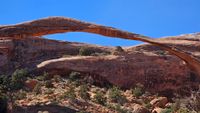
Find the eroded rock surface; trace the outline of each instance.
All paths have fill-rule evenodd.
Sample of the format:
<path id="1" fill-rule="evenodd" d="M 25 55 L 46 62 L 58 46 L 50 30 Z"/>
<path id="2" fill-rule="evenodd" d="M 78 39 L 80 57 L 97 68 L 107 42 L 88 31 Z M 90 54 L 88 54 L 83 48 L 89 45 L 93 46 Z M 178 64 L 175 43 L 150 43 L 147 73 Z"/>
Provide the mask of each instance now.
<path id="1" fill-rule="evenodd" d="M 59 41 L 44 39 L 40 37 L 28 37 L 23 39 L 18 40 L 12 39 L 4 39 L 0 40 L 0 74 L 7 74 L 12 73 L 15 69 L 24 68 L 35 69 L 36 65 L 41 62 L 52 59 L 59 58 L 66 55 L 76 55 L 79 53 L 79 49 L 83 46 L 100 53 L 103 52 L 108 52 L 111 50 L 105 47 L 102 47 L 91 45 L 79 43 L 75 43 Z"/>
<path id="2" fill-rule="evenodd" d="M 8 50 L 1 49 L 2 53 L 0 56 L 0 60 L 2 58 L 0 72 L 2 74 L 11 72 L 18 68 L 28 68 L 34 72 L 41 72 L 46 71 L 51 74 L 61 74 L 65 75 L 69 71 L 77 71 L 85 73 L 90 73 L 90 75 L 95 75 L 95 77 L 101 77 L 105 80 L 112 84 L 125 88 L 129 88 L 134 87 L 135 84 L 139 83 L 144 84 L 145 88 L 149 91 L 154 92 L 159 92 L 165 95 L 170 95 L 174 92 L 178 92 L 186 95 L 191 88 L 196 89 L 199 83 L 199 77 L 192 72 L 184 62 L 175 56 L 171 55 L 167 52 L 160 49 L 159 47 L 147 44 L 138 45 L 138 46 L 124 48 L 125 51 L 121 53 L 112 55 L 94 56 L 77 56 L 77 55 L 81 46 L 86 46 L 92 50 L 101 53 L 106 52 L 110 52 L 114 51 L 114 47 L 106 47 L 77 43 L 65 42 L 50 40 L 38 37 L 28 37 L 20 40 L 10 39 L 8 41 L 1 43 L 0 48 L 9 48 Z M 192 55 L 199 59 L 200 55 L 200 46 L 199 42 L 200 36 L 199 34 L 191 34 L 189 35 L 184 35 L 180 36 L 161 39 L 165 43 L 171 44 L 171 46 L 175 46 Z M 71 56 L 64 56 L 69 55 Z"/>
<path id="3" fill-rule="evenodd" d="M 163 41 L 159 41 L 155 39 L 149 37 L 134 33 L 124 31 L 111 27 L 100 25 L 95 24 L 93 23 L 85 22 L 77 20 L 71 18 L 59 17 L 48 17 L 50 18 L 45 18 L 32 21 L 28 22 L 26 22 L 14 25 L 0 26 L 0 37 L 10 37 L 13 39 L 21 39 L 26 38 L 29 36 L 40 36 L 58 33 L 71 32 L 86 32 L 93 33 L 110 37 L 121 38 L 123 39 L 136 40 L 149 43 L 158 46 L 163 49 L 178 57 L 187 63 L 189 67 L 193 70 L 200 76 L 200 61 L 195 57 L 191 55 L 186 53 L 180 49 L 175 46 L 171 46 L 168 44 L 163 43 Z"/>

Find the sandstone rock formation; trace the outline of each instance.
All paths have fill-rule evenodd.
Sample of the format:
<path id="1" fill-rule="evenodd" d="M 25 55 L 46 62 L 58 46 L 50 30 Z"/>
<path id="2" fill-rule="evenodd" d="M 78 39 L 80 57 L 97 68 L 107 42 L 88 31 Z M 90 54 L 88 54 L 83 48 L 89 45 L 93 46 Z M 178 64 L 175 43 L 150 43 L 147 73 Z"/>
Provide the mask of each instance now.
<path id="1" fill-rule="evenodd" d="M 183 60 L 188 64 L 191 69 L 195 70 L 196 74 L 200 75 L 200 61 L 194 57 L 190 55 L 189 55 L 180 49 L 178 49 L 175 47 L 171 47 L 168 45 L 154 39 L 148 38 L 148 37 L 133 33 L 128 33 L 130 32 L 123 31 L 110 27 L 88 23 L 76 20 L 70 18 L 56 17 L 50 17 L 52 18 L 47 18 L 36 20 L 31 22 L 27 22 L 20 24 L 15 25 L 1 26 L 0 29 L 0 37 L 12 37 L 16 39 L 24 38 L 28 36 L 41 36 L 51 34 L 67 32 L 86 32 L 98 34 L 111 37 L 115 37 L 133 40 L 137 40 L 150 43 L 158 46 L 164 49 L 177 56 Z"/>
<path id="2" fill-rule="evenodd" d="M 134 107 L 133 113 L 150 113 L 150 111 L 144 107 L 140 105 L 136 104 Z"/>
<path id="3" fill-rule="evenodd" d="M 29 37 L 24 39 L 16 40 L 10 39 L 1 43 L 0 42 L 1 47 L 6 47 L 10 51 L 4 51 L 0 58 L 5 60 L 1 65 L 1 74 L 8 73 L 13 71 L 18 68 L 28 68 L 34 71 L 36 70 L 41 72 L 45 71 L 51 74 L 61 74 L 65 75 L 71 71 L 77 71 L 90 74 L 91 75 L 100 82 L 108 81 L 109 83 L 125 88 L 129 88 L 134 87 L 135 84 L 139 83 L 144 84 L 147 90 L 153 92 L 158 92 L 166 94 L 171 94 L 174 92 L 179 92 L 183 94 L 190 90 L 190 88 L 198 88 L 199 81 L 198 76 L 193 73 L 184 62 L 175 56 L 168 54 L 168 52 L 161 49 L 155 46 L 147 44 L 124 48 L 124 52 L 116 55 L 92 56 L 77 56 L 78 52 L 81 47 L 87 47 L 92 50 L 99 53 L 110 52 L 114 51 L 114 47 L 106 47 L 84 44 L 80 43 L 64 42 L 46 39 L 38 37 Z M 200 58 L 199 45 L 198 39 L 200 38 L 200 34 L 194 34 L 190 35 L 177 36 L 170 38 L 164 38 L 165 43 L 167 43 L 182 49 L 182 50 L 186 51 L 197 58 Z M 69 55 L 71 56 L 64 56 Z"/>
<path id="4" fill-rule="evenodd" d="M 161 108 L 165 107 L 166 103 L 167 105 L 168 99 L 165 97 L 160 97 L 156 98 L 150 101 L 150 104 L 155 107 L 161 107 Z"/>
<path id="5" fill-rule="evenodd" d="M 198 76 L 200 69 L 199 61 L 200 57 L 199 46 L 200 34 L 194 34 L 171 37 L 160 39 L 151 39 L 147 37 L 119 30 L 112 28 L 79 21 L 67 18 L 54 17 L 56 18 L 48 18 L 15 25 L 3 26 L 0 27 L 0 74 L 10 73 L 18 68 L 27 68 L 31 71 L 36 72 L 41 72 L 46 71 L 52 74 L 65 74 L 71 71 L 79 71 L 94 76 L 94 78 L 107 81 L 112 84 L 125 88 L 130 88 L 139 83 L 144 84 L 145 88 L 152 92 L 158 92 L 170 94 L 174 92 L 180 92 L 187 93 L 191 88 L 196 89 L 200 81 Z M 82 46 L 86 47 L 98 53 L 109 53 L 115 50 L 113 47 L 106 47 L 77 43 L 65 42 L 45 39 L 37 36 L 57 33 L 68 32 L 75 32 L 75 31 L 95 33 L 107 36 L 144 41 L 155 45 L 153 45 L 145 44 L 133 47 L 124 48 L 125 52 L 115 55 L 93 56 L 76 56 Z M 65 55 L 70 55 L 72 56 L 61 58 Z M 164 52 L 162 49 L 168 50 Z M 154 46 L 157 45 L 160 47 Z"/>
<path id="6" fill-rule="evenodd" d="M 0 40 L 0 74 L 7 74 L 12 73 L 15 69 L 24 68 L 35 69 L 36 65 L 43 61 L 52 59 L 59 58 L 65 55 L 77 55 L 79 51 L 79 50 L 82 46 L 87 47 L 92 50 L 100 53 L 103 52 L 108 52 L 112 50 L 112 49 L 105 47 L 103 47 L 91 45 L 79 43 L 66 42 L 53 40 L 50 40 L 39 37 L 29 37 L 22 39 L 18 40 L 14 39 L 4 39 Z"/>

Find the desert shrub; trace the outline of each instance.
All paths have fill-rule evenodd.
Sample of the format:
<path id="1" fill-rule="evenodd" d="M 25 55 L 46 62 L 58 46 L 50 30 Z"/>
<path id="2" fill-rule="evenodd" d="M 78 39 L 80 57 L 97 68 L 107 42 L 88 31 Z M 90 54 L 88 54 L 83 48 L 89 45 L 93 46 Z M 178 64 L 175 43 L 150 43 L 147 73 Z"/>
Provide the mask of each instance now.
<path id="1" fill-rule="evenodd" d="M 162 112 L 162 113 L 175 113 L 173 112 L 180 113 L 191 113 L 191 112 L 188 108 L 184 107 L 181 107 L 181 101 L 178 99 L 176 99 L 174 103 L 173 103 L 171 107 Z M 170 112 L 170 111 L 171 111 L 172 112 Z"/>
<path id="2" fill-rule="evenodd" d="M 162 109 L 161 113 L 173 113 L 173 110 L 171 108 L 167 108 L 163 110 Z"/>
<path id="3" fill-rule="evenodd" d="M 172 105 L 171 107 L 173 110 L 174 111 L 178 111 L 176 110 L 180 109 L 180 107 L 181 103 L 179 99 L 176 99 Z"/>
<path id="4" fill-rule="evenodd" d="M 1 75 L 0 78 L 0 90 L 5 92 L 11 89 L 11 84 L 10 86 L 11 81 L 10 77 L 6 75 Z"/>
<path id="5" fill-rule="evenodd" d="M 53 88 L 54 87 L 51 80 L 46 80 L 44 85 L 45 85 L 46 88 Z"/>
<path id="6" fill-rule="evenodd" d="M 8 101 L 8 99 L 6 95 L 2 94 L 0 94 L 0 113 L 7 113 Z"/>
<path id="7" fill-rule="evenodd" d="M 70 85 L 72 85 L 76 87 L 80 86 L 82 83 L 80 80 L 77 80 L 70 83 Z"/>
<path id="8" fill-rule="evenodd" d="M 69 80 L 71 81 L 75 81 L 79 79 L 80 78 L 80 74 L 81 73 L 72 71 L 69 75 Z"/>
<path id="9" fill-rule="evenodd" d="M 80 97 L 85 100 L 89 100 L 90 98 L 90 96 L 88 92 L 88 85 L 86 84 L 84 84 L 80 86 L 79 93 Z"/>
<path id="10" fill-rule="evenodd" d="M 42 84 L 41 83 L 37 83 L 33 90 L 33 91 L 36 95 L 41 93 L 43 91 L 41 90 Z"/>
<path id="11" fill-rule="evenodd" d="M 132 93 L 136 98 L 137 96 L 137 98 L 143 94 L 144 94 L 144 90 L 143 85 L 139 84 L 137 84 L 135 88 L 132 89 Z"/>
<path id="12" fill-rule="evenodd" d="M 94 96 L 94 102 L 95 102 L 102 105 L 106 105 L 106 97 L 103 96 L 105 95 L 101 92 L 99 91 L 98 90 Z"/>
<path id="13" fill-rule="evenodd" d="M 132 112 L 128 110 L 124 108 L 123 108 L 118 104 L 114 105 L 110 104 L 107 104 L 107 107 L 110 109 L 117 111 L 119 113 L 130 113 Z"/>
<path id="14" fill-rule="evenodd" d="M 95 53 L 95 52 L 87 47 L 81 47 L 79 50 L 79 55 L 84 56 L 89 56 L 94 53 Z"/>
<path id="15" fill-rule="evenodd" d="M 178 113 L 191 113 L 191 111 L 189 109 L 185 108 L 180 108 L 175 112 Z"/>
<path id="16" fill-rule="evenodd" d="M 54 75 L 53 78 L 55 82 L 59 82 L 61 80 L 61 76 L 59 75 Z"/>
<path id="17" fill-rule="evenodd" d="M 43 73 L 43 74 L 37 77 L 37 78 L 39 81 L 43 81 L 50 80 L 50 77 L 48 73 L 46 72 Z"/>
<path id="18" fill-rule="evenodd" d="M 113 87 L 110 89 L 109 90 L 108 96 L 111 101 L 116 102 L 122 104 L 123 104 L 127 101 L 125 97 L 125 96 L 122 95 L 120 89 L 117 87 Z"/>
<path id="19" fill-rule="evenodd" d="M 115 51 L 120 52 L 124 52 L 124 49 L 120 46 L 116 46 Z"/>
<path id="20" fill-rule="evenodd" d="M 144 106 L 145 108 L 150 109 L 152 108 L 152 105 L 149 103 L 145 103 Z"/>
<path id="21" fill-rule="evenodd" d="M 120 113 L 128 113 L 128 110 L 123 108 L 118 104 L 116 106 L 115 104 L 114 110 L 115 110 Z"/>
<path id="22" fill-rule="evenodd" d="M 14 100 L 20 100 L 26 98 L 27 93 L 24 91 L 20 90 L 19 92 L 15 93 L 14 98 Z"/>
<path id="23" fill-rule="evenodd" d="M 28 76 L 28 71 L 25 69 L 18 69 L 12 74 L 11 83 L 12 89 L 17 90 L 22 88 L 25 80 L 26 80 L 27 74 Z"/>
<path id="24" fill-rule="evenodd" d="M 132 89 L 132 94 L 136 97 L 138 97 L 142 95 L 143 93 L 141 88 L 139 87 L 134 87 L 136 88 Z"/>
<path id="25" fill-rule="evenodd" d="M 68 90 L 62 95 L 62 98 L 67 98 L 71 100 L 72 101 L 74 101 L 76 98 L 75 89 L 74 91 L 75 87 L 71 86 L 70 86 Z"/>

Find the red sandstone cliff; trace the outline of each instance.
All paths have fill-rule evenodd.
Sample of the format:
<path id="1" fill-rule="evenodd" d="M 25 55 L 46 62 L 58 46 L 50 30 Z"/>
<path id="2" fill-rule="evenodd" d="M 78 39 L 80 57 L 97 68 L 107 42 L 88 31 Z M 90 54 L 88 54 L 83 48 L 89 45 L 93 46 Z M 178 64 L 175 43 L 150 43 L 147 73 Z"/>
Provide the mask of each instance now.
<path id="1" fill-rule="evenodd" d="M 138 83 L 144 84 L 147 89 L 152 92 L 156 91 L 160 92 L 167 91 L 169 93 L 174 91 L 179 92 L 189 91 L 191 87 L 196 89 L 199 82 L 200 72 L 200 42 L 200 34 L 193 34 L 171 37 L 160 39 L 153 39 L 137 34 L 124 31 L 110 27 L 80 21 L 68 18 L 58 17 L 53 17 L 51 18 L 46 18 L 14 25 L 0 26 L 0 74 L 11 74 L 15 69 L 22 68 L 28 68 L 30 72 L 36 74 L 45 71 L 49 72 L 51 74 L 65 74 L 71 71 L 78 71 L 84 73 L 88 73 L 100 82 L 105 81 L 118 86 L 126 88 L 132 87 Z M 144 41 L 153 45 L 145 44 L 132 47 L 124 48 L 125 52 L 119 52 L 112 54 L 115 48 L 111 47 L 106 47 L 77 43 L 65 42 L 45 39 L 38 36 L 58 33 L 62 33 L 65 32 L 86 32 L 98 34 L 111 37 L 116 37 L 126 39 Z M 91 56 L 77 56 L 78 52 L 81 47 L 86 47 L 99 55 Z"/>
<path id="2" fill-rule="evenodd" d="M 131 88 L 137 83 L 144 84 L 147 89 L 152 92 L 156 91 L 161 92 L 169 92 L 175 91 L 185 93 L 192 88 L 197 88 L 199 81 L 198 76 L 195 75 L 186 64 L 186 63 L 175 56 L 171 55 L 166 51 L 162 50 L 156 46 L 145 44 L 140 45 L 131 47 L 124 48 L 125 51 L 120 53 L 114 54 L 95 56 L 77 56 L 77 55 L 81 46 L 86 46 L 93 51 L 99 53 L 105 53 L 103 52 L 111 53 L 114 51 L 114 47 L 105 47 L 93 45 L 78 43 L 66 42 L 51 40 L 46 39 L 38 37 L 30 37 L 18 40 L 12 39 L 1 40 L 0 43 L 0 74 L 8 73 L 13 71 L 17 68 L 28 68 L 34 71 L 46 71 L 52 74 L 65 74 L 70 71 L 77 71 L 90 74 L 97 78 L 100 82 L 107 81 L 112 84 L 122 87 L 127 88 Z M 175 46 L 192 55 L 196 57 L 196 58 L 200 58 L 200 54 L 199 50 L 200 44 L 199 42 L 200 38 L 200 34 L 189 34 L 161 39 L 165 43 Z"/>

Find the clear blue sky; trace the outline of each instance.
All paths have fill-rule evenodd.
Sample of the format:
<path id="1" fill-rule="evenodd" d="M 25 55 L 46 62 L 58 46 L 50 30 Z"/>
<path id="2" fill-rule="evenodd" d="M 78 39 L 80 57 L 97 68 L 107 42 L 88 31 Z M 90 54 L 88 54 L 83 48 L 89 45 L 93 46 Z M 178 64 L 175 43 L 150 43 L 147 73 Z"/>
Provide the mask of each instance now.
<path id="1" fill-rule="evenodd" d="M 137 33 L 156 38 L 165 36 L 169 36 L 182 34 L 189 33 L 200 32 L 200 0 L 0 0 L 0 25 L 13 24 L 25 21 L 46 17 L 51 16 L 62 16 L 74 18 L 94 23 L 101 24 L 118 28 L 124 30 Z M 117 46 L 115 45 L 128 46 L 137 44 L 140 42 L 118 39 L 114 39 L 92 34 L 82 33 L 66 33 L 64 34 L 50 35 L 45 37 L 53 39 L 70 41 L 91 43 L 101 45 L 110 45 Z"/>

